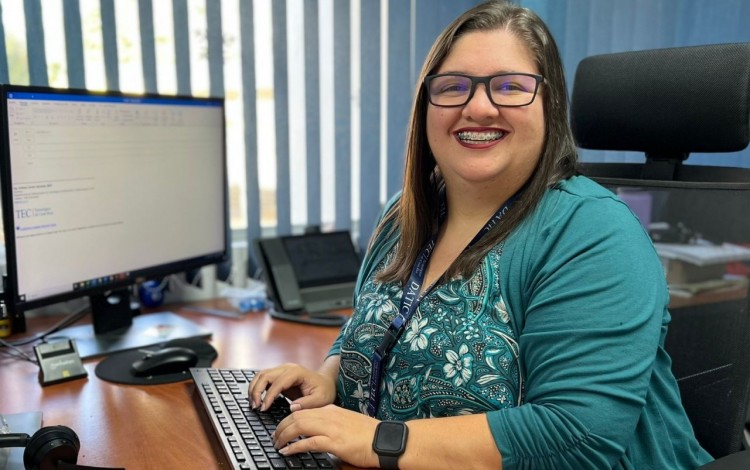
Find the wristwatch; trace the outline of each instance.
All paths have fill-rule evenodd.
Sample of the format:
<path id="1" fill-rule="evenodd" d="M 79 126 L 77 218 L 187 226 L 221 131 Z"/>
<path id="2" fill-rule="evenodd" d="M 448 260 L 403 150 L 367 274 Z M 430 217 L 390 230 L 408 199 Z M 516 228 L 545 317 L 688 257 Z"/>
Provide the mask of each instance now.
<path id="1" fill-rule="evenodd" d="M 372 446 L 379 459 L 380 468 L 390 470 L 394 470 L 398 469 L 398 460 L 405 450 L 408 433 L 408 428 L 404 422 L 396 421 L 381 421 L 377 426 Z"/>

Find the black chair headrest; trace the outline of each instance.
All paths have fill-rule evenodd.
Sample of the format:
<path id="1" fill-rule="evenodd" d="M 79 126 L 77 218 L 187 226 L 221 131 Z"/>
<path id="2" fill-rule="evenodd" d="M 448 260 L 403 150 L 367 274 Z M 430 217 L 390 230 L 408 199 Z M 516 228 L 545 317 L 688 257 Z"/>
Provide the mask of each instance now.
<path id="1" fill-rule="evenodd" d="M 750 141 L 750 43 L 739 43 L 659 49 L 592 56 L 581 61 L 576 72 L 571 103 L 571 123 L 576 141 L 580 147 L 590 149 L 642 151 L 648 154 L 688 154 L 692 152 L 730 152 L 744 149 Z"/>

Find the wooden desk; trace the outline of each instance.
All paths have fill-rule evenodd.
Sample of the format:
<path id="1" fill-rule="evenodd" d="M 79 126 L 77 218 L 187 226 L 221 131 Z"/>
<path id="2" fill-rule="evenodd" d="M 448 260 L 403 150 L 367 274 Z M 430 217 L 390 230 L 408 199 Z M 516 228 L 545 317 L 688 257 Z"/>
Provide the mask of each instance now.
<path id="1" fill-rule="evenodd" d="M 736 289 L 704 292 L 691 297 L 680 297 L 672 295 L 670 298 L 669 308 L 675 310 L 680 308 L 737 300 L 741 300 L 747 297 L 748 286 L 743 286 Z"/>
<path id="2" fill-rule="evenodd" d="M 30 362 L 0 355 L 0 412 L 8 414 L 33 411 L 43 411 L 43 425 L 65 425 L 75 430 L 81 441 L 78 464 L 92 466 L 124 467 L 130 470 L 157 469 L 210 469 L 221 468 L 218 462 L 223 461 L 223 455 L 202 410 L 197 407 L 199 399 L 192 381 L 164 385 L 136 386 L 114 384 L 97 379 L 94 370 L 99 359 L 86 360 L 84 364 L 89 377 L 42 388 L 38 382 L 38 367 Z M 163 309 L 170 310 L 212 331 L 212 344 L 220 354 L 212 366 L 260 369 L 286 362 L 295 362 L 311 368 L 318 368 L 338 332 L 338 328 L 309 326 L 271 319 L 266 313 L 251 313 L 238 320 L 184 311 L 173 307 Z M 61 318 L 28 318 L 28 332 L 42 332 Z M 198 303 L 206 307 L 224 309 L 230 307 L 225 302 L 217 300 Z"/>

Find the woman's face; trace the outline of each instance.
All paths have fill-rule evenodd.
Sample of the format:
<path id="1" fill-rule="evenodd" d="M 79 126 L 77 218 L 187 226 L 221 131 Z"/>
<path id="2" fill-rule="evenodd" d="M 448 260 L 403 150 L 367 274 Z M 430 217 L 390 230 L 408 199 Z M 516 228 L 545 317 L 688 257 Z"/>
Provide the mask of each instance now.
<path id="1" fill-rule="evenodd" d="M 531 175 L 542 152 L 545 126 L 541 84 L 534 102 L 527 106 L 517 107 L 498 107 L 490 101 L 485 90 L 485 85 L 479 83 L 470 101 L 462 107 L 446 108 L 428 104 L 426 120 L 428 142 L 448 188 L 466 188 L 470 185 L 489 186 L 496 188 L 520 187 Z M 489 76 L 505 72 L 539 73 L 529 49 L 513 34 L 505 30 L 469 32 L 456 41 L 440 67 L 435 73 L 460 73 L 475 76 Z"/>

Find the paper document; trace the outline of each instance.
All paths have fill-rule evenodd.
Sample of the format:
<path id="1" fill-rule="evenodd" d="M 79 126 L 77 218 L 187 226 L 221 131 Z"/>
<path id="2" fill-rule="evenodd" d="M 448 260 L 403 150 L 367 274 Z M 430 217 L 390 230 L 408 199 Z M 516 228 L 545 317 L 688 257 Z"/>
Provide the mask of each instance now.
<path id="1" fill-rule="evenodd" d="M 654 243 L 655 247 L 659 256 L 665 259 L 674 259 L 700 266 L 716 264 L 723 264 L 736 261 L 750 260 L 750 248 L 738 245 L 726 243 L 719 245 L 685 244 Z"/>

